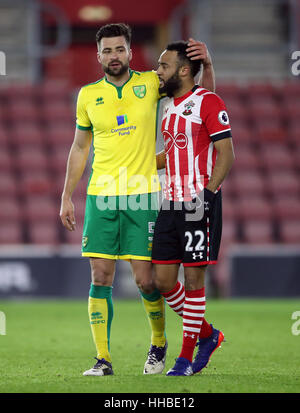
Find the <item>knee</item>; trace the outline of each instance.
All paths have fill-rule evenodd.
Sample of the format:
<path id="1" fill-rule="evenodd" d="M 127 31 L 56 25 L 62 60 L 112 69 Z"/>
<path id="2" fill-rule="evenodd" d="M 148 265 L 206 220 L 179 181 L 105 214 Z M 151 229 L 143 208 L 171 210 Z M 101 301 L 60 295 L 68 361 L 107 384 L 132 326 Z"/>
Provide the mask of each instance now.
<path id="1" fill-rule="evenodd" d="M 154 282 L 155 288 L 157 288 L 161 293 L 165 293 L 169 291 L 174 287 L 172 286 L 171 286 L 170 282 L 168 279 L 161 277 L 159 277 L 155 272 L 154 277 Z"/>
<path id="2" fill-rule="evenodd" d="M 151 279 L 140 277 L 142 278 L 137 278 L 135 279 L 137 287 L 139 288 L 139 290 L 146 294 L 150 294 L 155 291 L 155 286 L 153 280 Z"/>
<path id="3" fill-rule="evenodd" d="M 114 271 L 113 269 L 98 262 L 92 261 L 91 262 L 91 274 L 92 282 L 94 285 L 103 286 L 112 286 L 113 282 L 114 275 Z"/>

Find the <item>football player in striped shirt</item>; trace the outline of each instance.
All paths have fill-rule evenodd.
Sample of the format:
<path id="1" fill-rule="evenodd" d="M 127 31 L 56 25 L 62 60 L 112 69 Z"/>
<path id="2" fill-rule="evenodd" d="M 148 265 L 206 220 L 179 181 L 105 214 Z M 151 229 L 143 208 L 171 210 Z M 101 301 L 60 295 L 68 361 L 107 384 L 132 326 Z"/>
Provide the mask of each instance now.
<path id="1" fill-rule="evenodd" d="M 154 285 L 152 276 L 153 268 L 151 261 L 153 229 L 157 214 L 157 194 L 159 187 L 155 158 L 157 109 L 160 96 L 158 75 L 153 71 L 139 72 L 130 69 L 132 54 L 130 47 L 131 31 L 127 25 L 121 23 L 102 26 L 96 36 L 98 52 L 97 57 L 105 73 L 103 78 L 80 89 L 77 101 L 77 120 L 75 136 L 68 160 L 66 176 L 62 199 L 60 216 L 64 226 L 72 232 L 75 228 L 74 207 L 71 198 L 85 167 L 91 144 L 93 145 L 94 153 L 91 176 L 88 185 L 82 243 L 82 255 L 89 258 L 91 267 L 91 282 L 88 305 L 89 320 L 96 349 L 96 363 L 92 368 L 85 371 L 83 375 L 104 376 L 113 374 L 110 346 L 110 334 L 113 317 L 112 289 L 117 259 L 130 260 L 134 279 L 139 289 L 151 329 L 151 343 L 147 359 L 144 365 L 144 374 L 158 374 L 164 370 L 167 346 L 165 327 L 164 299 Z M 203 43 L 192 41 L 191 55 L 198 59 L 206 56 Z M 211 61 L 208 57 L 207 68 L 203 72 L 203 82 L 213 85 Z"/>
<path id="2" fill-rule="evenodd" d="M 225 105 L 221 98 L 214 93 L 195 84 L 194 78 L 200 69 L 202 62 L 189 60 L 186 55 L 187 42 L 176 42 L 168 45 L 160 57 L 157 73 L 160 80 L 160 93 L 166 93 L 169 98 L 164 107 L 161 130 L 164 140 L 164 151 L 159 157 L 162 164 L 166 169 L 166 178 L 164 192 L 164 200 L 155 225 L 152 256 L 152 261 L 156 267 L 155 283 L 171 308 L 181 316 L 183 321 L 183 339 L 181 351 L 173 368 L 168 371 L 167 376 L 185 376 L 200 372 L 207 364 L 214 350 L 219 347 L 224 338 L 223 333 L 207 323 L 204 317 L 206 307 L 205 288 L 205 273 L 208 265 L 217 263 L 222 227 L 221 200 L 221 184 L 232 166 L 234 158 L 230 124 Z M 184 287 L 178 280 L 178 270 L 182 263 L 184 268 Z M 193 355 L 196 343 L 199 347 L 195 359 Z"/>

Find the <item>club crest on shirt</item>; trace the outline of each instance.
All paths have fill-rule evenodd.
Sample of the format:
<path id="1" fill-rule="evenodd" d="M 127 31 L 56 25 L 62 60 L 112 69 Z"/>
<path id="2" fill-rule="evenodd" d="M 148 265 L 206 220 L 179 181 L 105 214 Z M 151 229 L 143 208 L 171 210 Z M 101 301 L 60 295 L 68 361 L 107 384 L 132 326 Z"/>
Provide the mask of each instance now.
<path id="1" fill-rule="evenodd" d="M 96 105 L 104 104 L 104 100 L 103 97 L 98 97 L 96 100 Z"/>
<path id="2" fill-rule="evenodd" d="M 192 107 L 196 106 L 195 105 L 193 101 L 190 101 L 184 105 L 185 110 L 184 111 L 182 114 L 186 116 L 192 114 Z"/>
<path id="3" fill-rule="evenodd" d="M 144 98 L 146 94 L 146 86 L 144 85 L 140 85 L 138 86 L 133 86 L 133 90 L 135 95 L 139 98 Z"/>

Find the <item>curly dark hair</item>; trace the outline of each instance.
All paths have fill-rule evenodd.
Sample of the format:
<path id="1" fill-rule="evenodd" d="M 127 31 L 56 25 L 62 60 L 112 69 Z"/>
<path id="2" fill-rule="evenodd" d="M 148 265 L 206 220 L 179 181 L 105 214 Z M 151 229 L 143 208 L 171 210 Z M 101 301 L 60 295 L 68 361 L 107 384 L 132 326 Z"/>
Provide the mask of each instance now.
<path id="1" fill-rule="evenodd" d="M 185 64 L 189 65 L 191 69 L 191 73 L 194 78 L 198 72 L 199 72 L 201 68 L 202 62 L 201 60 L 191 60 L 187 57 L 186 52 L 186 50 L 188 46 L 188 42 L 184 41 L 177 41 L 175 42 L 169 43 L 166 48 L 166 50 L 171 51 L 177 51 L 178 57 L 178 65 L 181 66 Z"/>

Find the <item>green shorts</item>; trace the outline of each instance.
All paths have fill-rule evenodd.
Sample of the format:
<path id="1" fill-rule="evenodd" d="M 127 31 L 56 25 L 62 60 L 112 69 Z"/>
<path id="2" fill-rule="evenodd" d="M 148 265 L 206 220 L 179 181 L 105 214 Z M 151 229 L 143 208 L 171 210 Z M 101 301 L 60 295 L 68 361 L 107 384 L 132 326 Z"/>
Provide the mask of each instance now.
<path id="1" fill-rule="evenodd" d="M 133 259 L 151 261 L 152 245 L 155 222 L 158 214 L 158 193 L 148 193 L 150 194 L 115 196 L 105 196 L 87 195 L 86 206 L 83 230 L 82 247 L 82 255 L 88 257 L 95 257 L 113 259 L 121 259 L 128 260 Z"/>

